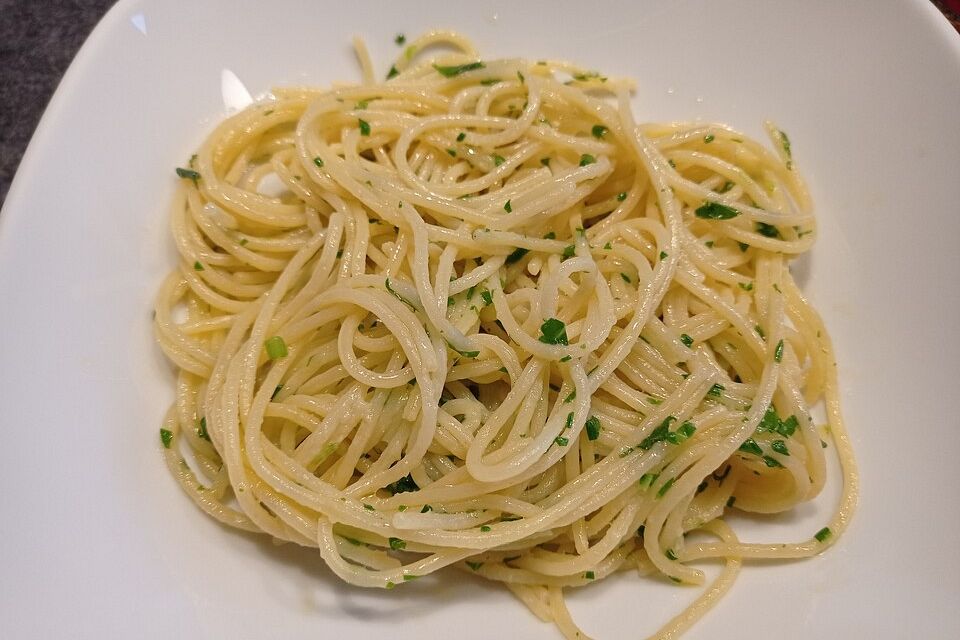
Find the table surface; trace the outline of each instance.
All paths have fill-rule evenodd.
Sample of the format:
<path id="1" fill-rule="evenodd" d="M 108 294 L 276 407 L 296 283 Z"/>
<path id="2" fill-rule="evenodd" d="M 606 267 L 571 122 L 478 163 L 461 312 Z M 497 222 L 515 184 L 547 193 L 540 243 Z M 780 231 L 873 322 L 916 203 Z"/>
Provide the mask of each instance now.
<path id="1" fill-rule="evenodd" d="M 23 153 L 53 92 L 77 51 L 98 21 L 112 4 L 114 0 L 0 0 L 0 207 L 4 200 Z M 960 32 L 960 0 L 932 0 L 955 26 Z"/>

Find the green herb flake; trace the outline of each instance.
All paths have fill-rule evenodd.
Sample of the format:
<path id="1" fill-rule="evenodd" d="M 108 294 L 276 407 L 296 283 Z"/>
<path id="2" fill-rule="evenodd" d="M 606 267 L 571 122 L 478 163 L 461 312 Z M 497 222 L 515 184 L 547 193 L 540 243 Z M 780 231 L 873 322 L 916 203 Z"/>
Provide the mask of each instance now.
<path id="1" fill-rule="evenodd" d="M 777 363 L 781 362 L 783 354 L 784 343 L 782 338 L 777 344 L 774 351 L 774 359 Z"/>
<path id="2" fill-rule="evenodd" d="M 411 474 L 406 474 L 408 475 L 395 482 L 387 485 L 387 489 L 393 495 L 400 493 L 417 491 L 419 487 L 413 478 Z"/>
<path id="3" fill-rule="evenodd" d="M 571 360 L 573 356 L 567 355 L 561 358 L 560 357 L 560 362 L 567 362 Z"/>
<path id="4" fill-rule="evenodd" d="M 592 164 L 596 162 L 596 160 L 594 156 L 590 154 L 582 154 L 580 158 L 579 165 L 581 167 L 586 166 Z"/>
<path id="5" fill-rule="evenodd" d="M 822 543 L 829 539 L 832 535 L 832 530 L 828 527 L 824 527 L 815 534 L 814 537 L 816 540 Z"/>
<path id="6" fill-rule="evenodd" d="M 513 264 L 517 262 L 525 256 L 529 251 L 528 249 L 524 248 L 517 248 L 508 255 L 505 261 L 505 264 Z"/>
<path id="7" fill-rule="evenodd" d="M 199 437 L 208 441 L 209 443 L 211 440 L 207 428 L 206 418 L 205 416 L 200 419 L 198 428 L 197 433 Z"/>
<path id="8" fill-rule="evenodd" d="M 324 164 L 324 162 L 322 158 L 318 156 L 317 156 L 313 158 L 313 160 L 314 164 L 319 168 L 323 168 Z"/>
<path id="9" fill-rule="evenodd" d="M 765 333 L 761 326 L 758 324 L 759 325 L 755 325 L 754 329 L 761 338 L 765 338 Z"/>
<path id="10" fill-rule="evenodd" d="M 386 590 L 387 589 L 391 589 L 395 588 L 396 584 L 391 581 L 387 581 L 385 585 Z"/>
<path id="11" fill-rule="evenodd" d="M 421 576 L 410 574 L 407 574 L 403 575 L 403 580 L 406 581 L 412 581 L 420 577 Z"/>
<path id="12" fill-rule="evenodd" d="M 661 486 L 657 493 L 657 497 L 658 499 L 664 496 L 667 492 L 672 487 L 676 480 L 675 476 L 674 478 L 671 478 Z"/>
<path id="13" fill-rule="evenodd" d="M 457 153 L 456 149 L 450 148 L 449 148 L 445 151 L 452 157 L 456 157 Z"/>
<path id="14" fill-rule="evenodd" d="M 173 434 L 170 430 L 164 429 L 160 429 L 160 438 L 164 448 L 169 449 L 173 438 Z"/>
<path id="15" fill-rule="evenodd" d="M 715 140 L 715 136 L 713 134 L 709 134 L 705 136 L 704 135 L 703 142 L 707 144 L 711 143 Z"/>
<path id="16" fill-rule="evenodd" d="M 367 503 L 364 503 L 363 505 L 364 509 L 371 511 L 375 510 L 374 506 Z"/>
<path id="17" fill-rule="evenodd" d="M 404 34 L 400 33 L 395 37 L 394 41 L 397 46 L 401 46 L 405 44 L 406 40 L 406 36 Z"/>
<path id="18" fill-rule="evenodd" d="M 482 562 L 465 561 L 466 565 L 473 571 L 477 571 L 482 567 L 484 563 Z"/>
<path id="19" fill-rule="evenodd" d="M 782 455 L 786 456 L 790 455 L 786 444 L 784 440 L 777 439 L 771 443 L 771 449 L 776 452 Z"/>
<path id="20" fill-rule="evenodd" d="M 788 169 L 792 169 L 792 152 L 790 140 L 785 132 L 781 130 L 777 130 L 781 141 L 782 150 L 783 149 L 787 158 L 786 166 Z"/>
<path id="21" fill-rule="evenodd" d="M 761 456 L 763 455 L 763 451 L 753 438 L 749 438 L 742 444 L 741 444 L 738 450 L 743 452 Z"/>
<path id="22" fill-rule="evenodd" d="M 708 395 L 714 397 L 721 397 L 722 393 L 725 389 L 724 385 L 718 384 L 714 384 L 710 389 L 707 394 Z"/>
<path id="23" fill-rule="evenodd" d="M 273 336 L 268 339 L 264 343 L 268 357 L 271 359 L 276 359 L 288 356 L 288 349 L 285 342 L 281 336 Z"/>
<path id="24" fill-rule="evenodd" d="M 606 250 L 612 250 L 612 246 L 610 242 L 609 241 L 602 247 Z"/>
<path id="25" fill-rule="evenodd" d="M 565 247 L 562 252 L 562 260 L 565 260 L 574 256 L 575 254 L 575 245 L 572 244 Z"/>
<path id="26" fill-rule="evenodd" d="M 733 507 L 736 499 L 735 496 L 730 496 L 726 504 L 727 507 Z"/>
<path id="27" fill-rule="evenodd" d="M 389 545 L 392 550 L 402 550 L 406 548 L 406 543 L 404 540 L 394 537 L 390 537 L 388 541 Z"/>
<path id="28" fill-rule="evenodd" d="M 479 69 L 485 68 L 485 64 L 480 61 L 460 65 L 452 66 L 444 66 L 433 64 L 434 69 L 443 76 L 448 78 L 457 76 L 463 73 Z"/>
<path id="29" fill-rule="evenodd" d="M 631 283 L 631 281 L 630 277 L 626 274 L 622 272 L 621 271 L 620 275 L 623 280 L 627 283 Z"/>
<path id="30" fill-rule="evenodd" d="M 194 170 L 177 167 L 175 170 L 176 174 L 181 178 L 185 178 L 189 179 L 193 181 L 194 185 L 196 185 L 201 176 L 200 173 Z"/>
<path id="31" fill-rule="evenodd" d="M 753 282 L 744 283 L 739 281 L 738 286 L 745 291 L 749 291 L 753 290 L 754 287 Z"/>
<path id="32" fill-rule="evenodd" d="M 592 571 L 586 571 L 584 574 L 584 578 L 588 580 L 594 580 L 595 578 L 595 572 L 591 570 Z"/>
<path id="33" fill-rule="evenodd" d="M 491 527 L 487 525 L 483 525 L 480 527 L 480 531 L 483 532 L 487 532 L 491 531 Z"/>
<path id="34" fill-rule="evenodd" d="M 369 136 L 371 132 L 371 128 L 369 123 L 362 119 L 358 119 L 358 122 L 361 135 L 365 136 Z"/>
<path id="35" fill-rule="evenodd" d="M 554 441 L 558 446 L 564 447 L 568 445 L 570 440 L 566 437 L 562 436 L 557 436 Z"/>
<path id="36" fill-rule="evenodd" d="M 715 202 L 706 202 L 695 210 L 695 214 L 698 218 L 717 220 L 725 220 L 733 218 L 741 214 L 737 209 Z"/>
<path id="37" fill-rule="evenodd" d="M 550 160 L 552 160 L 548 157 L 540 158 L 540 162 L 543 166 L 548 167 L 550 166 Z"/>
<path id="38" fill-rule="evenodd" d="M 576 392 L 575 390 L 569 394 L 568 395 L 564 400 L 564 403 L 568 403 L 573 401 L 576 397 Z"/>
<path id="39" fill-rule="evenodd" d="M 776 468 L 782 467 L 782 464 L 774 458 L 768 455 L 763 456 L 763 461 L 767 467 Z"/>
<path id="40" fill-rule="evenodd" d="M 798 421 L 796 416 L 792 415 L 788 418 L 778 424 L 776 432 L 786 437 L 791 437 L 794 433 L 798 426 Z"/>
<path id="41" fill-rule="evenodd" d="M 565 428 L 569 430 L 572 426 L 574 418 L 574 412 L 569 412 L 565 420 Z"/>
<path id="42" fill-rule="evenodd" d="M 466 137 L 466 132 L 460 132 L 456 138 L 457 143 L 458 142 L 462 142 Z"/>
<path id="43" fill-rule="evenodd" d="M 682 333 L 680 337 L 680 341 L 687 347 L 691 347 L 694 342 L 694 339 L 686 333 Z"/>
<path id="44" fill-rule="evenodd" d="M 595 416 L 590 416 L 585 423 L 585 427 L 588 439 L 589 440 L 594 441 L 599 438 L 601 427 L 601 421 Z"/>
<path id="45" fill-rule="evenodd" d="M 644 473 L 639 480 L 639 486 L 642 488 L 650 488 L 656 480 L 660 474 L 650 473 Z M 642 535 L 638 529 L 638 535 Z"/>
<path id="46" fill-rule="evenodd" d="M 661 261 L 667 258 L 668 257 L 668 253 L 664 251 L 662 251 L 659 253 L 659 257 Z"/>
<path id="47" fill-rule="evenodd" d="M 492 292 L 488 290 L 484 290 L 486 291 L 481 292 L 481 298 L 485 306 L 489 306 L 489 305 L 493 304 Z"/>
<path id="48" fill-rule="evenodd" d="M 517 76 L 521 84 L 525 83 L 525 78 L 521 71 L 517 69 Z"/>
<path id="49" fill-rule="evenodd" d="M 495 166 L 499 166 L 505 162 L 505 158 L 502 156 L 498 154 L 494 154 L 492 157 Z"/>
<path id="50" fill-rule="evenodd" d="M 511 200 L 508 199 L 503 206 L 504 211 L 508 213 L 512 213 L 512 207 Z"/>
<path id="51" fill-rule="evenodd" d="M 393 78 L 399 75 L 399 71 L 397 69 L 395 65 L 392 65 L 386 77 L 388 80 Z"/>
<path id="52" fill-rule="evenodd" d="M 665 553 L 665 556 L 670 560 L 675 561 L 679 558 L 678 557 L 672 549 L 667 549 Z"/>
<path id="53" fill-rule="evenodd" d="M 593 126 L 591 132 L 594 137 L 599 139 L 603 138 L 606 133 L 607 133 L 608 129 L 607 127 L 599 124 Z"/>
<path id="54" fill-rule="evenodd" d="M 763 222 L 756 222 L 756 229 L 758 233 L 766 237 L 771 238 L 777 238 L 781 235 L 777 227 Z"/>
<path id="55" fill-rule="evenodd" d="M 638 446 L 644 450 L 648 450 L 657 443 L 666 439 L 670 426 L 677 419 L 671 415 L 665 418 L 663 422 L 650 433 Z"/>
<path id="56" fill-rule="evenodd" d="M 203 271 L 204 267 L 199 261 L 195 261 L 193 267 L 195 271 Z"/>
<path id="57" fill-rule="evenodd" d="M 568 339 L 564 322 L 555 318 L 550 318 L 543 323 L 540 328 L 541 334 L 539 341 L 546 344 L 558 345 L 568 345 Z"/>
<path id="58" fill-rule="evenodd" d="M 746 243 L 740 242 L 738 241 L 737 243 L 741 251 L 741 252 L 745 252 L 749 249 L 750 245 Z"/>

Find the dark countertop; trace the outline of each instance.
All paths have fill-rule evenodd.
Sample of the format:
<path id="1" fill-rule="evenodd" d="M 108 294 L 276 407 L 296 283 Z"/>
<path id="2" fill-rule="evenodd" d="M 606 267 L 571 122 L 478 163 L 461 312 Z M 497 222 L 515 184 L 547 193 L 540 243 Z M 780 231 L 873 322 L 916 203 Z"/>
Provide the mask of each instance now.
<path id="1" fill-rule="evenodd" d="M 0 0 L 0 207 L 4 200 L 23 153 L 55 88 L 82 43 L 98 21 L 112 4 L 114 0 Z M 960 31 L 960 0 L 932 0 L 954 24 Z"/>

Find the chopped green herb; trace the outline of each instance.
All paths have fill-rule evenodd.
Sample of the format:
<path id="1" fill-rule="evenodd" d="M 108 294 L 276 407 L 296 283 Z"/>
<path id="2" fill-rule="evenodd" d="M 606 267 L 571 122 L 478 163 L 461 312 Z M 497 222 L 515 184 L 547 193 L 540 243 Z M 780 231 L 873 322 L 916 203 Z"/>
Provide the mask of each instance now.
<path id="1" fill-rule="evenodd" d="M 739 285 L 738 286 L 745 291 L 750 291 L 754 288 L 753 282 L 751 282 L 745 283 L 741 282 L 737 284 Z"/>
<path id="2" fill-rule="evenodd" d="M 456 140 L 457 142 L 461 142 L 465 139 L 466 135 L 466 133 L 465 132 L 461 132 L 457 137 Z"/>
<path id="3" fill-rule="evenodd" d="M 665 553 L 665 556 L 669 559 L 673 561 L 677 561 L 678 557 L 672 549 L 667 549 Z"/>
<path id="4" fill-rule="evenodd" d="M 524 248 L 516 248 L 512 253 L 508 255 L 505 261 L 506 264 L 512 264 L 518 261 L 524 257 L 529 251 L 528 249 Z"/>
<path id="5" fill-rule="evenodd" d="M 669 159 L 668 162 L 669 166 L 673 168 L 676 168 L 676 164 L 674 160 L 673 159 Z"/>
<path id="6" fill-rule="evenodd" d="M 402 512 L 406 511 L 407 507 L 406 505 L 399 505 L 398 507 L 398 511 L 401 512 Z"/>
<path id="7" fill-rule="evenodd" d="M 546 344 L 561 345 L 568 345 L 568 339 L 564 322 L 555 318 L 550 318 L 541 325 L 541 335 L 538 340 Z"/>
<path id="8" fill-rule="evenodd" d="M 387 581 L 385 587 L 387 589 L 391 589 L 395 588 L 396 584 L 391 581 Z"/>
<path id="9" fill-rule="evenodd" d="M 284 384 L 280 384 L 275 387 L 275 388 L 271 396 L 271 400 L 274 400 L 279 394 L 283 388 Z"/>
<path id="10" fill-rule="evenodd" d="M 661 261 L 667 258 L 668 257 L 668 253 L 664 251 L 662 251 L 659 253 L 659 257 Z"/>
<path id="11" fill-rule="evenodd" d="M 366 503 L 363 504 L 364 509 L 372 511 L 375 510 L 374 506 L 370 504 Z"/>
<path id="12" fill-rule="evenodd" d="M 406 581 L 412 581 L 420 577 L 421 576 L 410 574 L 404 574 L 403 576 L 403 580 Z"/>
<path id="13" fill-rule="evenodd" d="M 498 166 L 505 162 L 505 158 L 503 156 L 496 154 L 495 153 L 492 157 L 495 166 Z"/>
<path id="14" fill-rule="evenodd" d="M 452 66 L 442 66 L 435 64 L 433 66 L 435 70 L 445 77 L 452 77 L 471 71 L 484 68 L 485 64 L 480 61 L 460 65 Z"/>
<path id="15" fill-rule="evenodd" d="M 399 493 L 416 491 L 420 488 L 413 479 L 411 474 L 407 474 L 406 476 L 395 482 L 387 485 L 387 489 L 393 496 Z"/>
<path id="16" fill-rule="evenodd" d="M 680 337 L 681 342 L 687 347 L 691 347 L 694 342 L 694 339 L 686 333 L 682 333 Z"/>
<path id="17" fill-rule="evenodd" d="M 644 473 L 639 480 L 639 486 L 643 488 L 647 488 L 651 487 L 656 480 L 660 474 L 650 473 Z M 642 535 L 639 531 L 638 529 L 638 535 Z"/>
<path id="18" fill-rule="evenodd" d="M 590 416 L 585 423 L 586 432 L 589 440 L 593 441 L 599 438 L 601 427 L 601 421 L 595 416 Z"/>
<path id="19" fill-rule="evenodd" d="M 563 250 L 562 255 L 562 259 L 565 260 L 574 256 L 575 254 L 575 245 L 570 245 L 566 246 Z"/>
<path id="20" fill-rule="evenodd" d="M 721 194 L 730 191 L 735 185 L 735 183 L 731 181 L 726 181 L 722 186 L 717 192 Z"/>
<path id="21" fill-rule="evenodd" d="M 657 493 L 657 498 L 663 497 L 670 488 L 672 487 L 676 480 L 675 476 L 674 478 L 670 478 L 667 482 L 663 484 Z"/>
<path id="22" fill-rule="evenodd" d="M 790 456 L 786 443 L 782 440 L 778 439 L 771 443 L 771 448 L 772 450 L 785 456 Z"/>
<path id="23" fill-rule="evenodd" d="M 511 200 L 508 199 L 503 206 L 504 211 L 508 213 L 512 213 L 512 209 Z"/>
<path id="24" fill-rule="evenodd" d="M 199 437 L 208 441 L 209 443 L 211 440 L 207 428 L 205 416 L 200 419 L 198 428 L 197 433 Z"/>
<path id="25" fill-rule="evenodd" d="M 737 209 L 715 202 L 706 202 L 695 210 L 695 215 L 703 219 L 724 220 L 731 219 L 741 214 Z"/>
<path id="26" fill-rule="evenodd" d="M 269 359 L 276 359 L 284 357 L 288 355 L 288 348 L 281 336 L 273 336 L 264 342 Z"/>
<path id="27" fill-rule="evenodd" d="M 620 275 L 623 280 L 627 283 L 631 283 L 631 281 L 630 277 L 626 274 L 622 272 L 621 271 Z"/>
<path id="28" fill-rule="evenodd" d="M 781 421 L 776 430 L 780 434 L 786 437 L 791 437 L 798 426 L 798 421 L 796 416 L 792 415 L 784 421 Z"/>
<path id="29" fill-rule="evenodd" d="M 789 169 L 792 169 L 792 153 L 790 140 L 785 132 L 781 130 L 777 130 L 781 140 L 781 145 L 788 159 L 785 166 Z"/>
<path id="30" fill-rule="evenodd" d="M 583 167 L 596 162 L 595 157 L 589 154 L 582 154 L 579 162 L 579 166 Z"/>
<path id="31" fill-rule="evenodd" d="M 575 413 L 571 412 L 567 415 L 565 422 L 565 428 L 570 429 L 572 426 L 574 418 L 574 414 Z"/>
<path id="32" fill-rule="evenodd" d="M 564 399 L 564 403 L 568 403 L 573 401 L 576 397 L 576 391 L 574 390 Z"/>
<path id="33" fill-rule="evenodd" d="M 573 356 L 567 355 L 560 358 L 560 362 L 567 362 L 571 360 Z"/>
<path id="34" fill-rule="evenodd" d="M 782 464 L 778 461 L 770 456 L 766 455 L 762 457 L 764 462 L 768 467 L 775 468 L 782 467 Z"/>
<path id="35" fill-rule="evenodd" d="M 741 251 L 742 252 L 746 252 L 750 245 L 746 243 L 740 242 L 738 241 L 737 243 Z"/>
<path id="36" fill-rule="evenodd" d="M 726 504 L 727 507 L 733 507 L 736 499 L 735 496 L 730 496 Z"/>
<path id="37" fill-rule="evenodd" d="M 627 192 L 620 192 L 616 197 L 617 200 L 621 202 L 625 200 L 627 197 Z"/>
<path id="38" fill-rule="evenodd" d="M 754 326 L 754 328 L 757 333 L 761 338 L 765 338 L 765 333 L 760 325 L 759 324 Z"/>
<path id="39" fill-rule="evenodd" d="M 608 241 L 604 246 L 603 248 L 606 250 L 612 250 L 612 246 L 610 242 Z"/>
<path id="40" fill-rule="evenodd" d="M 712 240 L 708 241 L 707 241 L 704 243 L 707 248 L 711 248 L 714 246 L 715 242 Z"/>
<path id="41" fill-rule="evenodd" d="M 784 346 L 783 338 L 777 344 L 775 348 L 774 355 L 774 360 L 779 363 L 782 359 Z"/>
<path id="42" fill-rule="evenodd" d="M 714 384 L 710 389 L 707 394 L 707 395 L 715 397 L 721 397 L 722 393 L 725 389 L 724 385 L 718 384 Z"/>
<path id="43" fill-rule="evenodd" d="M 491 531 L 491 527 L 487 525 L 483 525 L 480 527 L 480 531 L 483 532 L 487 532 Z"/>
<path id="44" fill-rule="evenodd" d="M 557 436 L 554 441 L 557 445 L 563 447 L 563 446 L 567 446 L 569 442 L 569 438 L 562 436 Z"/>
<path id="45" fill-rule="evenodd" d="M 402 550 L 406 548 L 406 542 L 401 539 L 394 537 L 390 537 L 388 541 L 389 545 L 392 550 Z"/>
<path id="46" fill-rule="evenodd" d="M 763 222 L 756 222 L 756 228 L 757 232 L 762 235 L 769 238 L 776 238 L 780 237 L 780 233 L 777 227 Z"/>
<path id="47" fill-rule="evenodd" d="M 549 167 L 550 163 L 550 159 L 549 157 L 545 157 L 540 159 L 540 163 L 545 167 Z"/>
<path id="48" fill-rule="evenodd" d="M 594 580 L 595 578 L 595 572 L 591 570 L 592 571 L 586 571 L 584 574 L 584 578 L 590 580 Z"/>
<path id="49" fill-rule="evenodd" d="M 523 74 L 522 74 L 520 70 L 517 70 L 517 76 L 520 82 L 523 83 L 525 82 L 525 78 Z"/>
<path id="50" fill-rule="evenodd" d="M 173 434 L 170 430 L 164 429 L 160 429 L 160 438 L 162 443 L 165 448 L 169 449 L 173 438 Z"/>
<path id="51" fill-rule="evenodd" d="M 203 265 L 198 261 L 195 261 L 194 265 L 193 266 L 194 270 L 199 271 L 203 271 L 204 269 Z"/>
<path id="52" fill-rule="evenodd" d="M 396 69 L 395 65 L 392 65 L 386 77 L 388 80 L 393 78 L 399 75 L 399 71 Z"/>
<path id="53" fill-rule="evenodd" d="M 598 124 L 593 126 L 591 131 L 593 136 L 599 139 L 604 137 L 608 130 L 609 129 L 605 126 Z"/>
<path id="54" fill-rule="evenodd" d="M 828 527 L 824 527 L 815 534 L 814 537 L 818 542 L 824 542 L 829 539 L 832 535 L 832 530 Z"/>
<path id="55" fill-rule="evenodd" d="M 493 302 L 492 291 L 486 290 L 481 293 L 481 298 L 485 306 L 488 306 L 494 303 Z"/>
<path id="56" fill-rule="evenodd" d="M 456 157 L 457 153 L 456 149 L 450 148 L 449 148 L 445 151 L 452 157 Z"/>
<path id="57" fill-rule="evenodd" d="M 426 513 L 432 510 L 432 506 L 428 504 L 426 504 L 421 508 L 420 513 Z"/>
<path id="58" fill-rule="evenodd" d="M 543 235 L 544 239 L 554 239 L 557 237 L 556 236 L 555 232 L 551 231 Z"/>
<path id="59" fill-rule="evenodd" d="M 466 561 L 467 566 L 474 571 L 478 570 L 482 567 L 484 563 L 480 562 Z"/>
<path id="60" fill-rule="evenodd" d="M 754 454 L 759 456 L 763 455 L 763 452 L 759 445 L 752 438 L 748 438 L 744 443 L 740 445 L 739 450 L 747 453 Z"/>
<path id="61" fill-rule="evenodd" d="M 648 450 L 657 443 L 666 439 L 670 426 L 677 419 L 671 415 L 665 418 L 662 423 L 651 432 L 638 446 L 644 450 Z"/>
<path id="62" fill-rule="evenodd" d="M 358 119 L 359 126 L 361 135 L 366 136 L 370 136 L 371 129 L 369 123 L 362 119 Z"/>
<path id="63" fill-rule="evenodd" d="M 318 168 L 322 168 L 324 166 L 324 162 L 322 158 L 318 156 L 313 158 L 314 163 Z"/>
<path id="64" fill-rule="evenodd" d="M 708 144 L 714 141 L 715 140 L 715 136 L 713 134 L 709 134 L 704 137 L 704 143 Z"/>
<path id="65" fill-rule="evenodd" d="M 195 185 L 196 185 L 201 176 L 200 177 L 200 173 L 194 170 L 177 167 L 175 170 L 177 175 L 181 178 L 187 178 L 193 181 Z"/>
<path id="66" fill-rule="evenodd" d="M 405 44 L 406 40 L 406 36 L 405 35 L 401 33 L 396 36 L 394 41 L 397 46 L 401 46 Z"/>

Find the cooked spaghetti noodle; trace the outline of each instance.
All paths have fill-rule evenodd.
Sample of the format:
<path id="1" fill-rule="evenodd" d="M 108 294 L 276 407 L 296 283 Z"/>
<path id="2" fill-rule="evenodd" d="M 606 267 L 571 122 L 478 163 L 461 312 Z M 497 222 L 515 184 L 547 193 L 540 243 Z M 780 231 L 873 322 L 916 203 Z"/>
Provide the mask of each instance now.
<path id="1" fill-rule="evenodd" d="M 352 585 L 389 588 L 448 566 L 505 583 L 539 618 L 555 622 L 567 638 L 585 638 L 564 607 L 563 593 L 626 569 L 700 585 L 705 576 L 687 562 L 718 557 L 725 567 L 690 608 L 665 623 L 655 638 L 675 637 L 696 620 L 730 587 L 744 559 L 810 557 L 833 543 L 846 527 L 856 500 L 856 468 L 841 420 L 832 346 L 823 325 L 790 276 L 788 261 L 812 247 L 817 225 L 785 134 L 768 124 L 773 150 L 719 124 L 635 124 L 629 102 L 631 85 L 566 63 L 481 59 L 470 42 L 454 33 L 429 33 L 411 44 L 383 82 L 376 82 L 364 47 L 358 46 L 365 82 L 332 89 L 287 88 L 222 122 L 183 169 L 172 211 L 172 229 L 181 262 L 160 287 L 154 320 L 159 343 L 178 369 L 176 400 L 160 430 L 167 465 L 199 507 L 225 524 L 318 549 L 333 572 Z M 843 469 L 843 492 L 837 511 L 816 535 L 794 544 L 742 544 L 721 517 L 732 508 L 757 513 L 783 512 L 819 494 L 826 480 L 823 438 L 832 439 Z M 815 426 L 810 407 L 824 400 L 828 425 Z M 448 50 L 426 61 L 422 50 L 439 43 Z M 712 542 L 690 540 L 692 531 L 707 534 Z"/>

